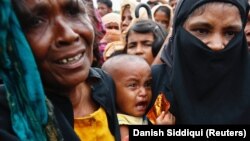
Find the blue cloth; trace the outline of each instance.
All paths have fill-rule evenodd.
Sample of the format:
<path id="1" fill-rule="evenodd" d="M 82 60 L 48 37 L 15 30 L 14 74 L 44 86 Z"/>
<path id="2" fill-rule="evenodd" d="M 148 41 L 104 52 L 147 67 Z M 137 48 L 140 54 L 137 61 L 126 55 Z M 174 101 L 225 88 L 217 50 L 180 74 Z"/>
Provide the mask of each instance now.
<path id="1" fill-rule="evenodd" d="M 7 97 L 9 105 L 11 111 L 11 115 L 12 125 L 13 129 L 21 141 L 42 141 L 47 140 L 46 133 L 44 127 L 47 123 L 48 119 L 48 115 L 44 93 L 39 73 L 31 50 L 22 31 L 16 16 L 12 8 L 10 0 L 0 0 L 0 77 L 2 78 L 7 90 Z"/>

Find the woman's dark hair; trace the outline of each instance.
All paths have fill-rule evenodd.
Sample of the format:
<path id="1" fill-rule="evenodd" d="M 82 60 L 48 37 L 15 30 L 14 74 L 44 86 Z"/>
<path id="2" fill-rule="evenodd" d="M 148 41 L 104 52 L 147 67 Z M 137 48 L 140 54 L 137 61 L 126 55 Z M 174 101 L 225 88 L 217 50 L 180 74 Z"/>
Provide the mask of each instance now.
<path id="1" fill-rule="evenodd" d="M 113 4 L 111 0 L 97 0 L 97 3 L 101 3 L 106 5 L 107 7 L 112 9 Z"/>
<path id="2" fill-rule="evenodd" d="M 22 27 L 24 28 L 24 26 L 26 22 L 29 18 L 31 18 L 32 13 L 29 11 L 25 4 L 24 0 L 11 0 L 13 7 L 14 10 L 16 15 L 17 15 L 17 16 Z M 29 16 L 29 17 L 27 16 L 28 14 Z"/>
<path id="3" fill-rule="evenodd" d="M 99 18 L 97 18 L 93 2 L 92 0 L 87 0 L 89 4 L 89 10 L 88 14 L 90 18 L 92 23 L 93 23 L 95 34 L 93 49 L 93 61 L 91 66 L 94 67 L 99 67 L 100 69 L 101 65 L 101 58 L 100 54 L 101 54 L 99 50 L 99 46 L 98 44 L 100 40 L 104 35 L 103 31 L 100 31 L 99 28 L 96 28 L 101 24 L 100 20 L 97 19 Z"/>
<path id="4" fill-rule="evenodd" d="M 154 13 L 154 14 L 159 11 L 161 11 L 165 13 L 165 15 L 167 15 L 170 20 L 171 18 L 171 12 L 170 8 L 169 8 L 165 6 L 159 6 Z"/>
<path id="5" fill-rule="evenodd" d="M 154 57 L 157 55 L 160 49 L 166 38 L 168 33 L 166 31 L 162 26 L 155 22 L 149 19 L 150 20 L 140 20 L 133 24 L 128 31 L 125 38 L 126 46 L 125 44 L 124 52 L 127 52 L 127 47 L 128 37 L 132 31 L 138 33 L 153 33 L 154 39 L 154 41 L 152 47 L 152 53 Z"/>

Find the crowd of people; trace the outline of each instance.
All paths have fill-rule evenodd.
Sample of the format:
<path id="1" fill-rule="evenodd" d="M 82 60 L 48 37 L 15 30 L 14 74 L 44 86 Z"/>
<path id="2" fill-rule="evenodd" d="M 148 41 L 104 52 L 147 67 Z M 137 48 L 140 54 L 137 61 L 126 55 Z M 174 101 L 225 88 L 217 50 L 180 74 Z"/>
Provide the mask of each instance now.
<path id="1" fill-rule="evenodd" d="M 95 141 L 129 141 L 128 125 L 150 125 L 201 124 L 212 125 L 231 124 L 250 124 L 250 58 L 249 54 L 250 42 L 250 17 L 248 0 L 148 0 L 145 4 L 138 0 L 122 0 L 119 13 L 112 11 L 112 0 L 96 0 L 99 7 L 95 8 L 92 0 L 41 0 L 37 1 L 19 0 L 1 0 L 0 5 L 0 124 L 0 140 L 17 141 L 76 141 L 80 140 Z M 152 123 L 147 114 L 162 94 L 165 96 L 171 106 L 161 112 L 155 117 L 156 123 Z"/>

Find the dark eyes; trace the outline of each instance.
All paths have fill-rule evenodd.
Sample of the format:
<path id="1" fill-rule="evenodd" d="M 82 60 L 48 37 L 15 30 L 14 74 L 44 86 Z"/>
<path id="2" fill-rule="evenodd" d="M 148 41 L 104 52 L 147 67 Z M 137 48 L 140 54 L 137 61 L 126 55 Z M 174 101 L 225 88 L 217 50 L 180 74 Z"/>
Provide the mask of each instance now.
<path id="1" fill-rule="evenodd" d="M 77 15 L 79 13 L 79 9 L 70 9 L 66 11 L 68 12 L 67 13 L 70 15 Z"/>
<path id="2" fill-rule="evenodd" d="M 141 43 L 142 47 L 147 47 L 145 48 L 152 47 L 153 43 L 154 42 L 149 41 L 145 41 Z M 129 43 L 128 45 L 128 49 L 136 49 L 137 48 L 137 44 L 139 43 L 134 42 L 133 43 Z"/>
<path id="3" fill-rule="evenodd" d="M 30 19 L 30 26 L 33 27 L 39 26 L 41 24 L 45 22 L 45 21 L 42 17 L 36 16 L 38 17 L 34 17 Z"/>
<path id="4" fill-rule="evenodd" d="M 128 84 L 128 87 L 135 89 L 140 86 L 139 85 L 139 84 L 136 83 L 136 82 L 132 82 Z M 152 84 L 152 82 L 153 81 L 149 80 L 145 82 L 143 86 L 146 88 L 151 88 Z"/>
<path id="5" fill-rule="evenodd" d="M 33 16 L 29 16 L 31 17 L 26 19 L 27 20 L 24 20 L 23 26 L 25 30 L 33 29 L 34 28 L 38 27 L 43 24 L 46 23 L 46 18 L 45 18 L 41 16 L 31 15 Z"/>
<path id="6" fill-rule="evenodd" d="M 150 81 L 147 81 L 144 86 L 147 88 L 151 88 L 152 84 L 152 83 L 151 79 Z"/>
<path id="7" fill-rule="evenodd" d="M 192 32 L 194 32 L 196 35 L 201 36 L 205 36 L 209 35 L 212 31 L 208 30 L 210 29 L 200 28 L 196 28 L 198 29 L 193 29 Z M 236 34 L 240 32 L 241 31 L 229 30 L 225 30 L 223 33 L 224 36 L 227 37 L 231 38 L 235 36 Z"/>
<path id="8" fill-rule="evenodd" d="M 128 18 L 129 22 L 130 21 L 133 19 L 130 15 Z M 122 16 L 122 21 L 123 21 L 127 18 L 125 16 Z"/>
<path id="9" fill-rule="evenodd" d="M 199 35 L 204 35 L 209 33 L 209 30 L 201 28 L 196 28 L 198 29 L 193 29 L 193 33 L 194 32 Z"/>
<path id="10" fill-rule="evenodd" d="M 45 10 L 41 11 L 37 10 L 39 11 L 34 13 L 34 14 L 26 16 L 30 18 L 25 19 L 23 24 L 24 28 L 28 30 L 29 29 L 35 28 L 39 27 L 48 22 L 49 22 L 50 18 L 50 12 L 49 12 Z M 85 8 L 75 4 L 70 4 L 66 6 L 62 9 L 64 12 L 65 16 L 68 16 L 70 18 L 77 18 L 84 15 L 85 13 Z"/>
<path id="11" fill-rule="evenodd" d="M 138 86 L 136 82 L 132 82 L 128 84 L 128 88 L 132 90 L 135 90 Z"/>
<path id="12" fill-rule="evenodd" d="M 237 34 L 239 32 L 237 31 L 229 31 L 224 34 L 227 36 L 233 36 Z"/>
<path id="13" fill-rule="evenodd" d="M 134 43 L 130 44 L 129 43 L 128 48 L 131 49 L 136 47 L 136 44 Z"/>
<path id="14" fill-rule="evenodd" d="M 65 13 L 70 16 L 76 16 L 80 14 L 85 11 L 84 9 L 80 9 L 80 7 L 75 5 L 70 5 L 65 8 Z"/>

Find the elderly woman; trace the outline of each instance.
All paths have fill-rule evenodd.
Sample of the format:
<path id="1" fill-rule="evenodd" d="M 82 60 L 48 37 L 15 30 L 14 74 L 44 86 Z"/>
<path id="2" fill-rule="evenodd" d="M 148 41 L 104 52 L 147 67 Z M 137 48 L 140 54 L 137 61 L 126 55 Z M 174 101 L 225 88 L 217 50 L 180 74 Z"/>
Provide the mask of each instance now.
<path id="1" fill-rule="evenodd" d="M 1 19 L 1 33 L 0 40 L 1 66 L 0 73 L 3 79 L 7 94 L 1 92 L 0 101 L 0 139 L 7 141 L 41 141 L 48 140 L 53 141 L 57 140 L 63 141 L 88 140 L 86 141 L 99 140 L 116 141 L 121 140 L 114 101 L 114 87 L 112 79 L 101 70 L 97 68 L 91 68 L 91 64 L 93 59 L 93 47 L 95 36 L 95 32 L 88 13 L 90 7 L 85 0 L 62 0 L 58 1 L 52 0 L 14 0 L 10 2 L 9 0 L 0 1 Z M 21 25 L 20 27 L 15 16 L 16 12 Z M 15 14 L 12 10 L 11 3 L 14 5 Z M 32 60 L 33 55 L 36 65 Z M 41 78 L 41 83 L 38 79 Z"/>

